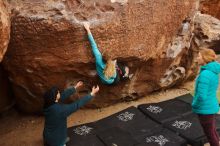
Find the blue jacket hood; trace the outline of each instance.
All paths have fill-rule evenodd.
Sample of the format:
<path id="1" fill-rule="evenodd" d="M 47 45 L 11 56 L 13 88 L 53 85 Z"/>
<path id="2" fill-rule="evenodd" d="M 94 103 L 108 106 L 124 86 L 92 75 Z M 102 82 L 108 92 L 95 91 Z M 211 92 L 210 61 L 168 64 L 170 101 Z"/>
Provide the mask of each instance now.
<path id="1" fill-rule="evenodd" d="M 213 62 L 211 62 L 201 67 L 201 70 L 208 70 L 213 72 L 214 73 L 219 74 L 220 72 L 220 63 L 219 63 L 215 61 Z"/>

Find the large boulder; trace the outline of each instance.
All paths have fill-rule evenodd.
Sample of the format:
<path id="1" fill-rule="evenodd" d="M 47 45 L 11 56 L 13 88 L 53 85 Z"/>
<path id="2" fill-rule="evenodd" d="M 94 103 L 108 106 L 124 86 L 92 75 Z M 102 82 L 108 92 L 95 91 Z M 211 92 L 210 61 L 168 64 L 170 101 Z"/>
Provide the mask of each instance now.
<path id="1" fill-rule="evenodd" d="M 3 68 L 1 64 L 0 67 L 0 113 L 2 113 L 6 111 L 12 107 L 15 103 L 15 100 L 14 100 L 12 92 L 10 86 L 7 74 Z"/>
<path id="2" fill-rule="evenodd" d="M 10 11 L 7 4 L 5 0 L 1 0 L 0 3 L 0 62 L 1 62 L 7 50 L 8 45 L 10 37 Z M 0 65 L 0 113 L 8 109 L 12 106 L 14 102 L 11 98 L 11 97 L 8 92 L 9 92 L 8 88 L 9 86 L 7 76 L 2 67 L 2 65 Z"/>
<path id="3" fill-rule="evenodd" d="M 220 19 L 220 1 L 218 0 L 200 0 L 200 11 L 203 13 L 211 15 L 216 18 Z"/>
<path id="4" fill-rule="evenodd" d="M 0 62 L 1 62 L 7 49 L 10 37 L 10 15 L 9 10 L 7 6 L 7 2 L 6 4 L 5 0 L 1 0 L 0 3 Z"/>
<path id="5" fill-rule="evenodd" d="M 100 84 L 100 92 L 94 100 L 87 105 L 89 107 L 102 107 L 125 100 L 132 100 L 146 95 L 154 91 L 181 83 L 191 76 L 192 70 L 192 62 L 193 56 L 193 52 L 189 44 L 191 36 L 191 32 L 190 23 L 181 23 L 188 17 L 192 17 L 196 8 L 196 0 L 116 0 L 52 0 L 42 1 L 26 0 L 24 1 L 11 1 L 10 4 L 13 10 L 12 27 L 12 35 L 8 51 L 3 62 L 4 66 L 9 73 L 9 77 L 13 85 L 14 94 L 16 95 L 17 105 L 23 110 L 27 112 L 37 112 L 42 109 L 43 101 L 42 95 L 51 86 L 56 85 L 62 89 L 71 83 L 75 83 L 81 79 L 85 81 L 85 87 L 79 91 L 79 95 L 87 94 L 91 89 L 91 85 Z M 91 24 L 91 29 L 104 58 L 117 58 L 119 62 L 127 64 L 134 75 L 131 80 L 123 81 L 116 85 L 108 86 L 101 83 L 95 71 L 94 57 L 93 57 L 86 33 L 82 25 L 85 20 Z"/>
<path id="6" fill-rule="evenodd" d="M 220 20 L 216 18 L 206 14 L 197 13 L 195 19 L 194 24 L 195 29 L 194 30 L 195 35 L 194 39 L 195 43 L 195 48 L 210 48 L 214 50 L 218 54 L 220 54 Z"/>

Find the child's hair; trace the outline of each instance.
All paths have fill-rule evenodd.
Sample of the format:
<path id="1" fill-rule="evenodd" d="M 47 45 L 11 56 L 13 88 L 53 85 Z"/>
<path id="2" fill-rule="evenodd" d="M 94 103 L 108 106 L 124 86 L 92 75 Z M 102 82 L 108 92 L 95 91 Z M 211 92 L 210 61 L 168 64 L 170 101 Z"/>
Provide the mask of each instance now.
<path id="1" fill-rule="evenodd" d="M 54 104 L 56 99 L 56 97 L 58 93 L 59 90 L 58 87 L 55 86 L 53 87 L 44 94 L 44 108 L 46 108 Z"/>
<path id="2" fill-rule="evenodd" d="M 215 50 L 204 48 L 203 48 L 199 51 L 203 59 L 206 64 L 210 62 L 216 61 L 216 55 L 214 51 Z"/>
<path id="3" fill-rule="evenodd" d="M 104 72 L 105 77 L 108 79 L 116 74 L 116 63 L 110 59 L 108 59 L 106 65 L 106 66 L 103 72 Z"/>

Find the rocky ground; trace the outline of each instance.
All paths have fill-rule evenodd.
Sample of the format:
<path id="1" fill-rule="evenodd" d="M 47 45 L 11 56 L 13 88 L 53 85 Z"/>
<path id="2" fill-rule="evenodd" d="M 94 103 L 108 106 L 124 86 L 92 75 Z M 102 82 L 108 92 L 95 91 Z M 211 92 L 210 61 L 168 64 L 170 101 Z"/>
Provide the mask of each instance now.
<path id="1" fill-rule="evenodd" d="M 1 116 L 0 121 L 0 145 L 5 146 L 38 146 L 42 145 L 42 133 L 44 121 L 44 117 L 42 116 L 25 115 L 18 112 L 14 109 L 13 109 Z M 192 92 L 193 88 L 193 82 L 188 82 L 183 85 L 172 89 L 156 92 L 151 95 L 147 96 L 136 101 L 126 102 L 113 105 L 106 108 L 98 109 L 82 109 L 71 115 L 68 119 L 68 127 L 98 120 L 105 117 L 117 112 L 130 106 L 136 106 L 140 104 L 154 102 L 159 102 L 165 100 L 167 100 L 186 93 Z"/>

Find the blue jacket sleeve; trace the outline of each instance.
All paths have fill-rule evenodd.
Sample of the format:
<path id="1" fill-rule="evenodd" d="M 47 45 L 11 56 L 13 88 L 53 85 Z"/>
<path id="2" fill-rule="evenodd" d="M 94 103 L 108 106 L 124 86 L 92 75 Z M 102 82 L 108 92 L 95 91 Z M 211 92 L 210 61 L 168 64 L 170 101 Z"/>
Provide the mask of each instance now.
<path id="1" fill-rule="evenodd" d="M 91 33 L 89 35 L 88 33 L 88 38 L 91 45 L 93 54 L 94 54 L 96 62 L 96 64 L 101 66 L 105 65 L 105 62 L 104 64 L 102 56 L 99 50 L 93 37 Z"/>
<path id="2" fill-rule="evenodd" d="M 63 101 L 68 98 L 77 91 L 76 90 L 74 87 L 71 87 L 66 89 L 61 93 L 61 99 L 59 100 Z"/>
<path id="3" fill-rule="evenodd" d="M 192 105 L 194 106 L 198 106 L 198 101 L 199 99 L 203 99 L 204 100 L 208 98 L 208 92 L 209 88 L 208 90 L 210 80 L 208 75 L 207 72 L 208 71 L 205 71 L 201 72 L 201 73 L 198 80 L 196 92 L 197 92 L 196 94 L 197 96 L 194 100 L 193 98 L 193 102 Z"/>
<path id="4" fill-rule="evenodd" d="M 89 100 L 93 98 L 92 97 L 89 93 L 89 95 L 85 96 L 78 100 L 70 104 L 63 105 L 62 111 L 61 114 L 65 117 L 67 117 L 71 114 L 76 111 L 81 107 L 85 105 L 88 101 L 91 101 Z"/>

